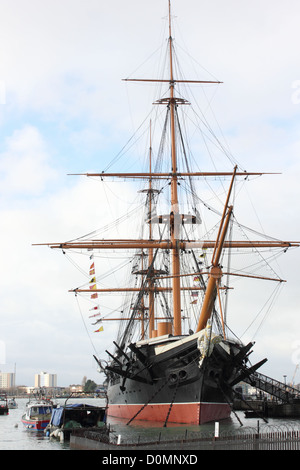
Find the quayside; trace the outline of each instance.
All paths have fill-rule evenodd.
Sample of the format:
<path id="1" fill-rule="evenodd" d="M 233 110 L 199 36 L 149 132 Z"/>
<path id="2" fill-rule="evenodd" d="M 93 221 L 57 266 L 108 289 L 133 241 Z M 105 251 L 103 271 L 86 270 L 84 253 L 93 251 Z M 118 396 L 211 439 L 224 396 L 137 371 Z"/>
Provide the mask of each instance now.
<path id="1" fill-rule="evenodd" d="M 270 253 L 274 259 L 285 251 L 299 246 L 299 242 L 277 239 L 247 228 L 236 217 L 236 198 L 245 185 L 251 185 L 252 179 L 263 178 L 266 172 L 260 170 L 247 171 L 234 161 L 203 117 L 194 109 L 189 86 L 204 90 L 208 87 L 220 87 L 222 82 L 218 80 L 186 78 L 179 65 L 173 34 L 173 25 L 170 0 L 168 8 L 166 61 L 159 76 L 126 78 L 127 87 L 140 83 L 145 90 L 156 85 L 161 96 L 154 100 L 151 118 L 138 131 L 135 141 L 146 135 L 147 159 L 138 158 L 136 172 L 132 168 L 132 161 L 125 151 L 102 171 L 83 174 L 104 184 L 112 180 L 124 185 L 137 184 L 139 198 L 138 210 L 126 211 L 112 227 L 118 226 L 118 231 L 108 233 L 107 227 L 68 242 L 45 243 L 52 249 L 61 250 L 63 254 L 79 253 L 86 254 L 88 282 L 71 290 L 79 298 L 89 300 L 89 314 L 94 330 L 102 334 L 109 322 L 120 325 L 114 341 L 98 354 L 94 355 L 101 373 L 105 373 L 107 389 L 107 418 L 114 417 L 125 419 L 128 424 L 135 420 L 171 423 L 198 424 L 224 419 L 230 416 L 234 396 L 233 387 L 241 381 L 248 380 L 268 360 L 264 357 L 253 365 L 250 359 L 254 344 L 250 341 L 244 344 L 235 334 L 234 320 L 249 322 L 247 302 L 259 302 L 257 283 L 275 285 L 275 292 L 285 282 L 270 266 Z M 215 139 L 216 152 L 223 154 L 221 162 L 211 165 L 212 152 L 206 157 L 199 142 Z M 193 151 L 188 139 L 197 130 L 200 136 Z M 245 289 L 237 305 L 233 302 L 239 287 Z M 113 269 L 103 272 L 104 259 L 109 260 Z M 122 307 L 117 307 L 117 299 L 122 298 Z M 102 200 L 94 210 L 101 211 Z M 193 125 L 192 133 L 188 133 L 188 125 Z"/>

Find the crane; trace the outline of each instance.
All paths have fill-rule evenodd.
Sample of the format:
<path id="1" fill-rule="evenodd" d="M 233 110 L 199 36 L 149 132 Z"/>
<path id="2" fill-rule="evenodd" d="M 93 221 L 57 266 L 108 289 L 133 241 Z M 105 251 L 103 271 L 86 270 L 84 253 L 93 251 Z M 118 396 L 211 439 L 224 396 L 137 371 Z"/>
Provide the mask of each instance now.
<path id="1" fill-rule="evenodd" d="M 295 379 L 296 373 L 299 367 L 299 364 L 297 364 L 295 368 L 291 383 L 290 382 L 290 386 L 293 386 L 294 385 L 294 381 Z"/>

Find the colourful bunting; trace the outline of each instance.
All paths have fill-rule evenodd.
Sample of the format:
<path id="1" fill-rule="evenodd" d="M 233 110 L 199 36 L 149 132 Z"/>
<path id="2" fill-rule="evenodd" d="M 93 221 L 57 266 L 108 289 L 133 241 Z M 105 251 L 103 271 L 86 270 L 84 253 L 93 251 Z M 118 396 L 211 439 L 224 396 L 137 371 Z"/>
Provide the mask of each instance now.
<path id="1" fill-rule="evenodd" d="M 98 314 L 90 315 L 89 318 L 91 318 L 96 317 L 101 315 L 101 313 L 96 313 Z"/>
<path id="2" fill-rule="evenodd" d="M 99 329 L 94 331 L 95 332 L 105 331 L 103 329 L 103 327 L 102 325 Z"/>

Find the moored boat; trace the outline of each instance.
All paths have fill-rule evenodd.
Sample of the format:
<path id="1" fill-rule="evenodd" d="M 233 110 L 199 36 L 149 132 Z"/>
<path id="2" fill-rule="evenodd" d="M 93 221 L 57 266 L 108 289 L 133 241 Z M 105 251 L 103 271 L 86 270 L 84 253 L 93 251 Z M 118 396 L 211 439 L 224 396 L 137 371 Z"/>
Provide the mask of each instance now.
<path id="1" fill-rule="evenodd" d="M 0 394 L 0 415 L 7 415 L 9 414 L 9 410 L 7 396 L 4 392 L 3 394 Z"/>
<path id="2" fill-rule="evenodd" d="M 13 399 L 9 399 L 8 402 L 8 408 L 11 409 L 17 409 L 18 407 L 18 405 L 15 399 L 16 398 L 11 398 Z"/>
<path id="3" fill-rule="evenodd" d="M 26 429 L 30 430 L 39 431 L 44 430 L 49 423 L 50 422 L 52 410 L 54 406 L 51 400 L 45 399 L 41 399 L 34 402 L 28 402 L 26 406 L 26 413 L 22 416 L 21 420 Z"/>
<path id="4" fill-rule="evenodd" d="M 73 403 L 71 404 L 66 404 L 53 409 L 49 424 L 48 424 L 45 429 L 46 436 L 58 438 L 62 441 L 69 440 L 71 434 L 74 429 L 81 428 L 105 428 L 105 407 L 99 407 L 84 403 Z"/>

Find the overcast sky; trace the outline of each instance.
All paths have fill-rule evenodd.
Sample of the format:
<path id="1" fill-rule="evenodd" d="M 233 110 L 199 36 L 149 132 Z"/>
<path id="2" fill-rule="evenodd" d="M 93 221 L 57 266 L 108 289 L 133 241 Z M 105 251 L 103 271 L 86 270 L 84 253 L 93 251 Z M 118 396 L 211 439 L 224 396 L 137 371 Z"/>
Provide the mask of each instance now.
<path id="1" fill-rule="evenodd" d="M 81 319 L 88 316 L 78 308 L 76 297 L 67 291 L 83 283 L 83 275 L 62 254 L 44 247 L 32 247 L 34 243 L 69 240 L 103 226 L 112 214 L 102 212 L 107 195 L 97 182 L 67 174 L 92 170 L 102 171 L 128 140 L 150 109 L 142 109 L 141 92 L 150 97 L 151 88 L 129 86 L 122 78 L 154 75 L 157 69 L 138 69 L 166 39 L 167 1 L 122 0 L 0 0 L 0 237 L 1 269 L 0 314 L 1 370 L 13 371 L 16 363 L 17 384 L 34 385 L 34 374 L 44 371 L 58 374 L 58 386 L 82 382 L 83 375 L 99 382 L 91 340 L 102 358 L 114 339 L 115 325 L 105 326 L 105 334 L 95 334 L 88 321 L 89 336 Z M 227 0 L 173 0 L 174 36 L 180 50 L 188 51 L 202 71 L 204 81 L 210 75 L 223 82 L 213 99 L 214 111 L 230 149 L 245 169 L 282 172 L 273 179 L 267 177 L 257 191 L 264 228 L 276 238 L 299 240 L 300 155 L 300 6 L 298 0 Z M 281 264 L 284 279 L 288 280 L 281 293 L 278 305 L 264 323 L 257 340 L 255 358 L 269 357 L 269 361 L 261 371 L 281 381 L 285 374 L 290 381 L 300 357 L 299 280 L 299 251 L 287 252 Z M 118 183 L 113 184 L 109 199 L 121 208 L 120 191 L 131 198 L 131 189 L 121 190 Z M 81 268 L 89 271 L 88 257 Z"/>

